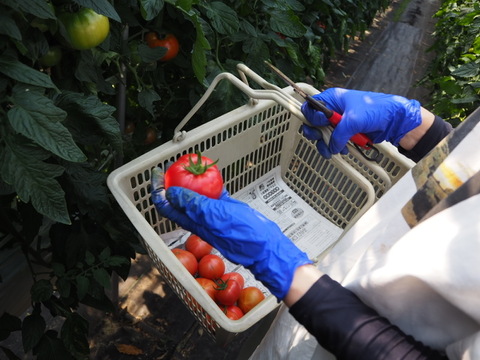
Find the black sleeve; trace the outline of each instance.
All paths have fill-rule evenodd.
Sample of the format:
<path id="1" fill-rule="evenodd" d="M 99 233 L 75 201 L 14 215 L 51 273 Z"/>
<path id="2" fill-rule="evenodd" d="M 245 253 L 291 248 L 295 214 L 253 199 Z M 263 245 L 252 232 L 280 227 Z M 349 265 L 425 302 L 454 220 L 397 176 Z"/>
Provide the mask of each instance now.
<path id="1" fill-rule="evenodd" d="M 398 147 L 399 152 L 417 163 L 420 160 L 441 141 L 444 137 L 450 133 L 452 129 L 452 125 L 441 118 L 437 116 L 435 116 L 434 122 L 430 128 L 415 146 L 410 150 L 406 150 L 399 146 Z"/>
<path id="2" fill-rule="evenodd" d="M 407 335 L 386 319 L 378 315 L 375 311 L 364 304 L 356 295 L 333 280 L 328 276 L 324 274 L 305 295 L 290 308 L 290 312 L 311 334 L 315 336 L 320 345 L 335 355 L 338 360 L 381 360 L 427 360 L 446 360 L 445 355 L 426 346 Z"/>

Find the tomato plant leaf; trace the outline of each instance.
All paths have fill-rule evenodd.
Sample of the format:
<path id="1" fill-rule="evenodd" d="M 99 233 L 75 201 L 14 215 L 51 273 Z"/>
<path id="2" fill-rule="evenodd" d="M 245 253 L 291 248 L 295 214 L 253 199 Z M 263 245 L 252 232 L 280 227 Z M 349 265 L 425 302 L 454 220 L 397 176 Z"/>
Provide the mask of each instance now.
<path id="1" fill-rule="evenodd" d="M 21 360 L 18 356 L 14 354 L 14 352 L 7 348 L 3 346 L 0 346 L 0 349 L 2 349 L 4 353 L 8 360 Z"/>
<path id="2" fill-rule="evenodd" d="M 57 89 L 48 75 L 32 68 L 32 67 L 26 65 L 15 59 L 12 59 L 5 56 L 0 56 L 0 72 L 12 79 L 24 83 L 41 87 Z"/>
<path id="3" fill-rule="evenodd" d="M 15 22 L 12 18 L 5 15 L 5 14 L 1 13 L 0 16 L 0 34 L 6 35 L 12 38 L 20 41 L 22 40 L 22 36 L 20 31 Z"/>
<path id="4" fill-rule="evenodd" d="M 80 54 L 80 58 L 77 66 L 75 70 L 75 77 L 79 80 L 83 82 L 89 83 L 92 88 L 97 88 L 98 90 L 107 94 L 112 94 L 112 96 L 115 92 L 112 86 L 103 78 L 102 71 L 94 56 L 94 51 L 82 51 Z"/>
<path id="5" fill-rule="evenodd" d="M 142 17 L 147 21 L 149 21 L 153 19 L 158 16 L 158 15 L 163 8 L 164 6 L 164 1 L 162 0 L 139 0 L 139 1 L 141 12 Z"/>
<path id="6" fill-rule="evenodd" d="M 116 21 L 121 22 L 121 20 L 117 12 L 113 6 L 106 0 L 73 0 L 74 2 L 83 7 L 89 8 L 93 10 L 97 13 L 108 17 Z"/>
<path id="7" fill-rule="evenodd" d="M 53 6 L 49 2 L 42 0 L 17 0 L 17 4 L 20 9 L 25 12 L 34 15 L 39 18 L 44 19 L 56 19 Z"/>
<path id="8" fill-rule="evenodd" d="M 206 56 L 206 51 L 211 48 L 210 44 L 207 39 L 204 32 L 201 19 L 196 15 L 190 17 L 190 19 L 194 25 L 196 30 L 196 37 L 195 42 L 193 46 L 192 57 L 192 65 L 194 73 L 199 82 L 203 84 L 204 78 L 205 80 L 207 61 Z"/>
<path id="9" fill-rule="evenodd" d="M 88 292 L 90 284 L 90 280 L 86 277 L 82 275 L 78 275 L 75 279 L 76 281 L 78 298 L 81 300 L 85 298 L 85 297 Z"/>
<path id="10" fill-rule="evenodd" d="M 211 20 L 213 28 L 220 34 L 229 35 L 234 33 L 238 31 L 240 24 L 236 12 L 232 8 L 225 4 L 218 1 L 208 3 L 208 1 L 205 5 L 207 9 L 207 17 Z"/>
<path id="11" fill-rule="evenodd" d="M 152 89 L 148 88 L 144 88 L 143 90 L 138 93 L 138 101 L 140 105 L 141 106 L 147 110 L 152 116 L 153 117 L 155 117 L 155 102 L 161 100 L 160 96 L 157 92 Z"/>
<path id="12" fill-rule="evenodd" d="M 75 122 L 77 134 L 79 136 L 83 128 L 88 127 L 88 124 L 93 125 L 95 132 L 100 133 L 102 138 L 106 138 L 110 142 L 114 149 L 121 153 L 123 146 L 120 129 L 118 121 L 112 116 L 116 109 L 112 106 L 101 102 L 99 98 L 93 95 L 86 96 L 80 93 L 68 92 L 64 92 L 56 98 L 56 105 L 65 110 L 69 115 L 69 122 Z M 93 129 L 91 127 L 88 132 L 91 134 Z"/>
<path id="13" fill-rule="evenodd" d="M 466 78 L 470 78 L 475 76 L 479 74 L 480 70 L 480 65 L 475 63 L 476 62 L 472 62 L 465 64 L 461 65 L 455 69 L 451 72 L 452 75 L 461 77 Z"/>
<path id="14" fill-rule="evenodd" d="M 95 257 L 91 252 L 87 250 L 85 253 L 85 263 L 90 266 L 93 265 L 95 261 Z"/>
<path id="15" fill-rule="evenodd" d="M 49 155 L 46 151 L 20 136 L 11 136 L 5 139 L 6 147 L 0 162 L 0 174 L 5 182 L 14 186 L 20 199 L 25 202 L 31 201 L 36 210 L 40 213 L 52 219 L 65 224 L 70 224 L 64 193 L 61 187 L 55 178 L 61 175 L 64 169 L 60 166 L 43 162 Z"/>
<path id="16" fill-rule="evenodd" d="M 53 292 L 53 287 L 49 280 L 43 279 L 36 281 L 32 286 L 30 291 L 32 300 L 34 302 L 42 302 L 48 300 L 52 296 Z"/>
<path id="17" fill-rule="evenodd" d="M 197 1 L 195 0 L 166 0 L 166 2 L 176 6 L 176 7 L 188 12 L 192 9 L 193 4 L 197 3 Z"/>
<path id="18" fill-rule="evenodd" d="M 268 58 L 269 49 L 266 43 L 260 38 L 253 37 L 244 42 L 243 47 L 244 52 L 248 54 L 247 64 L 254 69 L 261 69 L 263 65 L 263 59 Z"/>
<path id="19" fill-rule="evenodd" d="M 37 345 L 42 337 L 46 327 L 46 324 L 44 319 L 40 314 L 34 313 L 25 317 L 22 323 L 22 341 L 25 352 L 27 352 Z"/>
<path id="20" fill-rule="evenodd" d="M 66 160 L 74 162 L 81 162 L 86 160 L 87 158 L 73 140 L 72 136 L 68 130 L 60 121 L 66 117 L 66 112 L 54 105 L 54 103 L 40 92 L 22 85 L 18 85 L 14 87 L 12 96 L 14 107 L 8 111 L 7 115 L 11 125 L 15 130 L 56 155 Z"/>
<path id="21" fill-rule="evenodd" d="M 111 285 L 111 281 L 110 276 L 107 271 L 103 268 L 97 268 L 93 270 L 93 276 L 96 281 L 104 288 L 110 289 Z"/>
<path id="22" fill-rule="evenodd" d="M 452 103 L 455 104 L 461 104 L 474 103 L 474 102 L 479 100 L 479 97 L 475 95 L 471 95 L 469 96 L 465 96 L 460 98 L 452 99 L 451 100 Z"/>
<path id="23" fill-rule="evenodd" d="M 109 196 L 108 190 L 106 184 L 106 179 L 107 175 L 105 173 L 96 171 L 92 166 L 87 163 L 79 164 L 75 163 L 64 164 L 65 168 L 65 172 L 73 188 L 73 191 L 76 197 L 78 208 L 82 214 L 89 214 L 98 219 L 101 219 L 108 216 Z M 87 255 L 86 259 L 89 259 Z"/>
<path id="24" fill-rule="evenodd" d="M 285 36 L 295 38 L 300 38 L 306 33 L 307 29 L 302 23 L 298 16 L 294 12 L 290 10 L 284 11 L 273 10 L 270 19 L 270 23 L 271 29 L 275 32 L 281 33 Z"/>
<path id="25" fill-rule="evenodd" d="M 68 352 L 65 347 L 62 341 L 59 338 L 58 340 L 56 331 L 48 330 L 42 337 L 36 349 L 37 355 L 37 360 L 71 360 L 74 358 Z"/>
<path id="26" fill-rule="evenodd" d="M 64 278 L 58 278 L 56 282 L 56 288 L 61 297 L 66 298 L 67 298 L 70 296 L 71 292 L 71 283 L 68 279 Z"/>
<path id="27" fill-rule="evenodd" d="M 0 341 L 5 340 L 9 336 L 11 332 L 17 331 L 21 329 L 21 320 L 17 317 L 12 315 L 7 312 L 4 312 L 0 318 Z"/>
<path id="28" fill-rule="evenodd" d="M 110 267 L 117 267 L 121 265 L 125 265 L 130 263 L 130 262 L 127 258 L 120 256 L 112 256 L 108 258 L 107 262 Z"/>
<path id="29" fill-rule="evenodd" d="M 89 346 L 88 342 L 87 337 L 89 326 L 88 322 L 81 316 L 77 313 L 72 313 L 67 316 L 61 329 L 60 336 L 67 350 L 78 358 L 82 358 L 89 354 Z"/>
<path id="30" fill-rule="evenodd" d="M 144 44 L 139 44 L 138 47 L 138 53 L 143 62 L 150 63 L 154 62 L 162 58 L 167 52 L 167 48 L 163 47 L 159 47 L 151 48 Z"/>

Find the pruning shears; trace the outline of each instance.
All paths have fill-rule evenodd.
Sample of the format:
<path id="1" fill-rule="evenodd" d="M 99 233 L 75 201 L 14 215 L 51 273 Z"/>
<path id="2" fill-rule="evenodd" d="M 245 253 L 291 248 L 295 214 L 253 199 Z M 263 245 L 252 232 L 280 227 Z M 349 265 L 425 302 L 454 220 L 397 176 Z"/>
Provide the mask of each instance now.
<path id="1" fill-rule="evenodd" d="M 342 115 L 326 107 L 325 103 L 315 99 L 304 91 L 295 83 L 276 67 L 265 60 L 266 64 L 282 79 L 293 88 L 293 90 L 303 98 L 315 109 L 324 113 L 332 126 L 334 127 L 342 120 Z M 367 135 L 358 132 L 349 139 L 365 158 L 370 161 L 378 161 L 379 152 Z M 369 150 L 373 150 L 374 154 L 372 157 L 365 154 L 361 149 Z"/>

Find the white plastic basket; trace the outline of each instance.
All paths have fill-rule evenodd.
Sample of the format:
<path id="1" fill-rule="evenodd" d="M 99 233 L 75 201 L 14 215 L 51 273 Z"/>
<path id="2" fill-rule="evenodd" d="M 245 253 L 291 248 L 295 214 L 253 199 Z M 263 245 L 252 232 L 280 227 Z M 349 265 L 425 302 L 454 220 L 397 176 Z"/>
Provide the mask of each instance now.
<path id="1" fill-rule="evenodd" d="M 306 140 L 298 130 L 302 121 L 306 121 L 300 110 L 301 101 L 290 87 L 282 89 L 266 81 L 241 63 L 238 67 L 241 80 L 230 73 L 223 73 L 217 76 L 205 94 L 175 130 L 175 138 L 115 170 L 108 178 L 108 186 L 121 207 L 140 234 L 147 252 L 166 281 L 184 303 L 206 331 L 220 345 L 228 343 L 237 334 L 245 331 L 258 322 L 278 306 L 276 299 L 270 296 L 239 320 L 229 320 L 175 257 L 162 239 L 162 235 L 175 229 L 177 225 L 159 216 L 150 199 L 150 173 L 155 166 L 163 166 L 185 154 L 200 151 L 207 157 L 219 160 L 218 165 L 221 170 L 226 187 L 233 196 L 236 192 L 276 167 L 280 167 L 283 181 L 317 212 L 341 228 L 347 229 L 394 183 L 414 164 L 389 144 L 376 144 L 381 156 L 379 163 L 368 161 L 352 146 L 347 156 L 336 155 L 329 161 L 319 155 L 313 142 Z M 219 117 L 188 132 L 180 130 L 205 102 L 219 82 L 226 79 L 251 98 L 249 103 Z M 306 92 L 313 95 L 319 91 L 306 84 L 298 84 Z M 249 79 L 253 80 L 263 88 L 255 90 L 247 84 Z"/>

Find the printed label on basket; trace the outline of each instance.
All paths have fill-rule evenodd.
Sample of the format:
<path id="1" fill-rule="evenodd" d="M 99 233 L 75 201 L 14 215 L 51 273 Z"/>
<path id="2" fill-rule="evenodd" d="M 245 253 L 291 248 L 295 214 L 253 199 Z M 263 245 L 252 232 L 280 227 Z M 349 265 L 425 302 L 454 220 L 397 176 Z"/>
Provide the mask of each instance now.
<path id="1" fill-rule="evenodd" d="M 235 198 L 248 204 L 271 220 L 277 223 L 285 235 L 290 238 L 293 242 L 313 260 L 317 257 L 338 239 L 343 230 L 319 214 L 302 199 L 282 180 L 280 172 L 280 167 L 277 167 L 245 188 L 234 194 Z"/>

